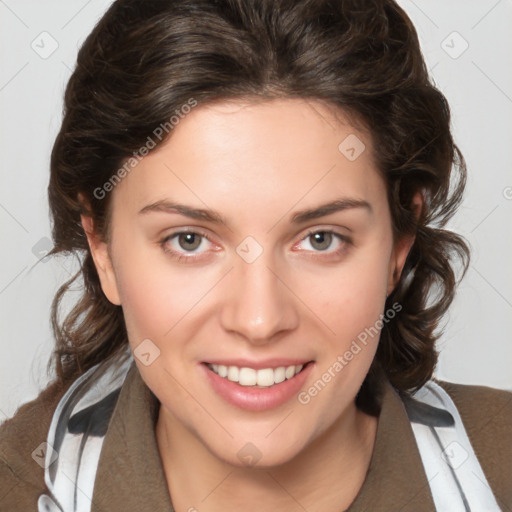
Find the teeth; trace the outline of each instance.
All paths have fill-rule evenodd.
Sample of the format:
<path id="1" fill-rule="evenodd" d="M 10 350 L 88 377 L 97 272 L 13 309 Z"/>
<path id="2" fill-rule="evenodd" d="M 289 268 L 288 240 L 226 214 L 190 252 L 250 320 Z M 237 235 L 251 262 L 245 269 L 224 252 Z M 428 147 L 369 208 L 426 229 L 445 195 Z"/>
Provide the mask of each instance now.
<path id="1" fill-rule="evenodd" d="M 246 367 L 229 366 L 213 364 L 208 364 L 209 368 L 213 370 L 218 375 L 231 381 L 236 382 L 243 386 L 249 386 L 268 387 L 282 382 L 293 377 L 302 370 L 303 365 L 294 365 L 286 367 L 268 368 L 257 370 Z"/>
<path id="2" fill-rule="evenodd" d="M 247 386 L 251 386 L 256 385 L 257 381 L 257 374 L 256 370 L 245 367 L 241 367 L 239 373 L 239 377 L 238 381 L 240 385 Z"/>
<path id="3" fill-rule="evenodd" d="M 276 369 L 275 369 L 273 373 L 274 373 L 274 383 L 279 383 L 283 382 L 286 378 L 286 371 L 285 367 L 280 367 Z"/>
<path id="4" fill-rule="evenodd" d="M 290 366 L 286 368 L 285 375 L 286 379 L 289 379 L 295 375 L 295 366 Z"/>
<path id="5" fill-rule="evenodd" d="M 239 373 L 240 371 L 238 367 L 234 366 L 231 366 L 227 368 L 227 376 L 228 380 L 235 382 L 239 382 Z"/>
<path id="6" fill-rule="evenodd" d="M 271 386 L 273 385 L 275 381 L 274 372 L 275 371 L 270 368 L 259 370 L 257 372 L 257 385 L 259 386 L 266 387 Z"/>

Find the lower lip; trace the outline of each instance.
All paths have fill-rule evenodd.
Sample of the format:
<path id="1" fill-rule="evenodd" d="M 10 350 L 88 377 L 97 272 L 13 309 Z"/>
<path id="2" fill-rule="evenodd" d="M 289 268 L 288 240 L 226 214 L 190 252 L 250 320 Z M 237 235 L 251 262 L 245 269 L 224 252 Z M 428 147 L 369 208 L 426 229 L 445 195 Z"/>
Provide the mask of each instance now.
<path id="1" fill-rule="evenodd" d="M 254 411 L 261 411 L 271 409 L 279 406 L 285 403 L 298 393 L 310 373 L 314 362 L 310 362 L 295 376 L 280 383 L 267 388 L 258 388 L 243 386 L 226 378 L 221 377 L 214 372 L 204 363 L 200 365 L 203 369 L 209 382 L 215 391 L 230 404 L 242 409 Z"/>

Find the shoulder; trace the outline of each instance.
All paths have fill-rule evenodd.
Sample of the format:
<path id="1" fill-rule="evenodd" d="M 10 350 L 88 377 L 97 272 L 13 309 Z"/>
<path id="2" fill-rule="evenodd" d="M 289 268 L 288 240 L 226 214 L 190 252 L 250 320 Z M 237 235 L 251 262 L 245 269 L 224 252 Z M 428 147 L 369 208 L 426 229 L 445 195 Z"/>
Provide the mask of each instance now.
<path id="1" fill-rule="evenodd" d="M 512 392 L 485 386 L 466 385 L 436 380 L 435 382 L 446 391 L 454 403 L 458 411 L 476 455 L 491 486 L 502 503 L 512 507 Z"/>
<path id="2" fill-rule="evenodd" d="M 53 381 L 33 400 L 22 405 L 13 416 L 0 424 L 0 510 L 9 505 L 18 508 L 35 509 L 38 495 L 45 490 L 43 465 L 44 460 L 43 451 L 54 410 L 71 383 L 67 385 L 61 385 L 58 381 Z M 43 461 L 39 465 L 38 460 Z"/>
<path id="3" fill-rule="evenodd" d="M 457 408 L 466 427 L 475 431 L 480 431 L 489 428 L 496 430 L 501 430 L 510 437 L 512 433 L 512 391 L 508 391 L 485 386 L 458 384 L 440 380 L 434 381 L 445 390 L 450 396 Z"/>

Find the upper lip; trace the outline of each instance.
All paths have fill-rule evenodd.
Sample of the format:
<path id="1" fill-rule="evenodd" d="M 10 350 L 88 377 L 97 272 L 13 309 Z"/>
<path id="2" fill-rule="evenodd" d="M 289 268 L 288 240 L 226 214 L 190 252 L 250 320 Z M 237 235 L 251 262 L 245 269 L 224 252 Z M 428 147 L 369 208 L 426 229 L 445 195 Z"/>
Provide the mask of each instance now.
<path id="1" fill-rule="evenodd" d="M 207 364 L 214 364 L 218 365 L 244 367 L 251 368 L 256 370 L 260 369 L 271 368 L 286 367 L 294 365 L 304 365 L 311 361 L 310 359 L 287 358 L 273 358 L 260 361 L 253 361 L 245 359 L 213 359 L 204 362 Z"/>

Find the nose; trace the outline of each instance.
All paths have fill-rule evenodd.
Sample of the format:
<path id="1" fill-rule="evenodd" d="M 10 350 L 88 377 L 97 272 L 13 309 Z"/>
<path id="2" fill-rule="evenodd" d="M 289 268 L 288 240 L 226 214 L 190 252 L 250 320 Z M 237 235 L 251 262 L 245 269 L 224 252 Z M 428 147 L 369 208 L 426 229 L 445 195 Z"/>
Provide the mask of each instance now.
<path id="1" fill-rule="evenodd" d="M 286 283 L 285 276 L 275 269 L 270 258 L 265 257 L 265 250 L 255 262 L 248 263 L 241 259 L 235 263 L 235 268 L 230 274 L 230 281 L 227 286 L 228 290 L 224 303 L 221 318 L 223 328 L 229 332 L 233 332 L 242 337 L 248 342 L 255 345 L 262 345 L 276 341 L 279 334 L 295 329 L 298 324 L 299 317 L 297 309 L 297 299 Z"/>

